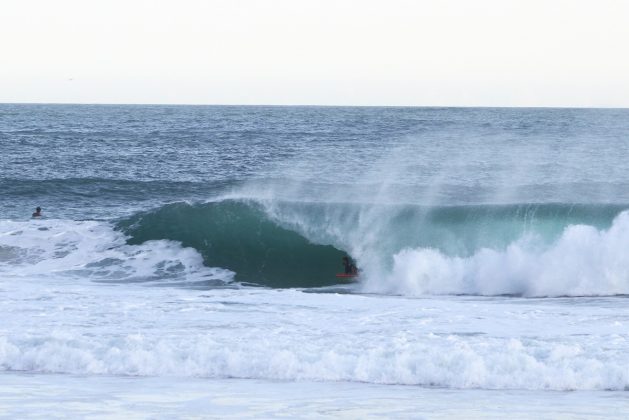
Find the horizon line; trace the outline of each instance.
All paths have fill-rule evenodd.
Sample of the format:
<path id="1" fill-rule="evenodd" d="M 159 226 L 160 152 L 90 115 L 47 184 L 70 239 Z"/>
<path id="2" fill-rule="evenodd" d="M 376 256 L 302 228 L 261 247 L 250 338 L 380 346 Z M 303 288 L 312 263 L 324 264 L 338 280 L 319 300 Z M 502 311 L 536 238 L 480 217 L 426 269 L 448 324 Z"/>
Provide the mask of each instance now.
<path id="1" fill-rule="evenodd" d="M 66 105 L 89 106 L 197 106 L 220 107 L 298 107 L 345 108 L 459 108 L 463 109 L 474 108 L 497 109 L 495 108 L 510 109 L 598 109 L 621 110 L 629 109 L 629 106 L 568 106 L 564 105 L 552 106 L 545 105 L 541 106 L 519 105 L 410 105 L 395 105 L 333 104 L 309 104 L 305 103 L 291 104 L 267 104 L 263 103 L 251 104 L 217 103 L 191 103 L 143 102 L 122 102 L 118 103 L 114 102 L 28 102 L 0 102 L 0 105 Z"/>

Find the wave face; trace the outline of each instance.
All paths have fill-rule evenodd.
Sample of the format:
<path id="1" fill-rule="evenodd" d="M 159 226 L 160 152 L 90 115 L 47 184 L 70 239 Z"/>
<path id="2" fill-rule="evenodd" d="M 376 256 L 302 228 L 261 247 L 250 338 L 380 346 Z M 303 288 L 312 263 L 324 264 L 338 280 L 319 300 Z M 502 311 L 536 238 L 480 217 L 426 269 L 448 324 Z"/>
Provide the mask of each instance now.
<path id="1" fill-rule="evenodd" d="M 235 272 L 237 281 L 275 287 L 312 287 L 338 284 L 335 274 L 342 269 L 341 260 L 345 253 L 329 245 L 314 244 L 296 232 L 283 228 L 267 217 L 260 206 L 252 203 L 227 200 L 221 202 L 191 205 L 184 203 L 175 203 L 161 207 L 153 211 L 140 213 L 119 223 L 118 227 L 130 236 L 129 244 L 141 244 L 148 240 L 165 239 L 179 241 L 183 246 L 194 248 L 202 255 L 206 266 L 226 268 Z"/>

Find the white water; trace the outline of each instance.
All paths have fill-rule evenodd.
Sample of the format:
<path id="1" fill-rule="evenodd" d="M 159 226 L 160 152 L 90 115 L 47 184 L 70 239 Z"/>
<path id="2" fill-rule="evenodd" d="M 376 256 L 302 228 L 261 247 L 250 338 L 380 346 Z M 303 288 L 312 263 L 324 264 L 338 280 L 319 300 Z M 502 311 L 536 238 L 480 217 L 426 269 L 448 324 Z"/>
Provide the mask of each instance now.
<path id="1" fill-rule="evenodd" d="M 548 245 L 532 234 L 512 243 L 505 249 L 480 249 L 471 257 L 450 257 L 434 249 L 405 249 L 393 256 L 394 263 L 392 271 L 381 277 L 371 277 L 363 289 L 370 292 L 395 293 L 410 296 L 418 296 L 426 294 L 459 294 L 545 296 L 581 296 L 629 294 L 629 259 L 626 254 L 629 247 L 629 213 L 623 211 L 614 221 L 610 229 L 601 230 L 585 225 L 574 225 L 567 227 L 559 239 Z"/>
<path id="2" fill-rule="evenodd" d="M 23 380 L 15 373 L 131 376 L 150 377 L 151 392 L 159 394 L 172 379 L 201 378 L 210 381 L 232 378 L 266 381 L 358 382 L 379 385 L 407 385 L 468 390 L 528 390 L 532 392 L 580 390 L 593 401 L 605 390 L 623 391 L 629 388 L 629 310 L 626 297 L 543 298 L 421 295 L 417 297 L 355 294 L 372 286 L 374 277 L 355 287 L 354 294 L 308 293 L 303 291 L 244 288 L 195 289 L 203 281 L 224 281 L 229 284 L 232 272 L 203 267 L 199 253 L 169 241 L 151 241 L 139 246 L 124 245 L 124 237 L 107 223 L 43 220 L 23 222 L 7 221 L 0 223 L 0 318 L 0 378 L 19 385 Z M 624 283 L 613 283 L 623 273 L 627 215 L 621 215 L 607 232 L 583 226 L 570 227 L 556 243 L 537 251 L 521 240 L 505 251 L 482 251 L 468 259 L 450 259 L 431 250 L 409 250 L 397 255 L 394 270 L 381 284 L 395 293 L 487 293 L 518 292 L 525 295 L 550 294 L 606 294 L 624 291 Z M 64 386 L 65 376 L 38 376 L 48 387 Z M 517 274 L 520 280 L 512 290 L 505 287 L 506 281 Z M 613 394 L 613 405 L 624 404 L 622 394 Z M 272 382 L 263 382 L 270 390 L 283 387 Z M 435 278 L 445 283 L 417 281 Z M 560 268 L 548 263 L 557 257 Z M 573 282 L 570 274 L 584 273 Z"/>
<path id="3" fill-rule="evenodd" d="M 128 282 L 182 280 L 189 282 L 205 280 L 220 280 L 230 282 L 234 273 L 218 268 L 208 268 L 204 266 L 201 255 L 193 249 L 181 247 L 177 242 L 164 240 L 147 242 L 141 245 L 126 245 L 124 234 L 114 230 L 110 223 L 93 221 L 78 221 L 51 219 L 25 221 L 0 221 L 0 274 L 10 277 L 22 278 L 31 276 L 66 279 L 70 278 Z"/>
<path id="4" fill-rule="evenodd" d="M 294 380 L 343 381 L 484 389 L 623 390 L 629 385 L 629 356 L 626 351 L 628 343 L 629 311 L 618 312 L 625 299 L 558 300 L 546 301 L 518 299 L 458 298 L 422 299 L 305 293 L 292 290 L 226 290 L 198 291 L 155 287 L 59 282 L 21 279 L 18 284 L 2 281 L 4 300 L 2 337 L 0 341 L 0 366 L 7 371 L 155 376 L 225 377 Z"/>

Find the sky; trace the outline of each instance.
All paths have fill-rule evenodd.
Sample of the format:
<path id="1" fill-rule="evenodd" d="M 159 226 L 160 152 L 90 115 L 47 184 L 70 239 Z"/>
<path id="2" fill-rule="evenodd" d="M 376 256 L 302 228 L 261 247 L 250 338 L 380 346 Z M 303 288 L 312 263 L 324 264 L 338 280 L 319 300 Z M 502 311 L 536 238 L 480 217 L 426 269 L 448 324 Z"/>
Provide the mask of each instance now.
<path id="1" fill-rule="evenodd" d="M 629 107 L 629 0 L 212 0 L 3 0 L 0 9 L 0 102 L 75 103 L 267 104 L 292 105 L 491 106 Z"/>

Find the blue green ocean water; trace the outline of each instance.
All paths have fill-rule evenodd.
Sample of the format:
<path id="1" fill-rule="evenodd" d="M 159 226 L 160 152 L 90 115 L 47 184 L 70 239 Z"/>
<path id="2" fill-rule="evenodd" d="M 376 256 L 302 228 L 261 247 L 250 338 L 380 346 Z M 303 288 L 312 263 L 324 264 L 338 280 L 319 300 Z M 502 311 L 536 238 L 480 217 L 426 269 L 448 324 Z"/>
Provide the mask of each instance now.
<path id="1" fill-rule="evenodd" d="M 67 386 L 67 374 L 95 378 L 139 377 L 156 392 L 173 377 L 232 385 L 234 377 L 248 381 L 247 389 L 281 389 L 271 381 L 302 383 L 369 383 L 369 396 L 400 385 L 460 392 L 464 401 L 474 400 L 474 392 L 532 392 L 521 398 L 549 398 L 548 392 L 583 391 L 584 401 L 594 402 L 611 389 L 613 410 L 625 405 L 624 390 L 629 389 L 629 315 L 625 298 L 629 293 L 629 165 L 629 109 L 589 109 L 86 105 L 0 104 L 0 291 L 2 298 L 0 337 L 0 371 L 6 380 L 22 387 L 25 373 L 50 386 Z M 361 272 L 354 282 L 337 279 L 345 254 L 354 259 Z M 36 206 L 42 206 L 43 218 L 30 219 Z M 401 414 L 412 416 L 412 404 Z"/>

